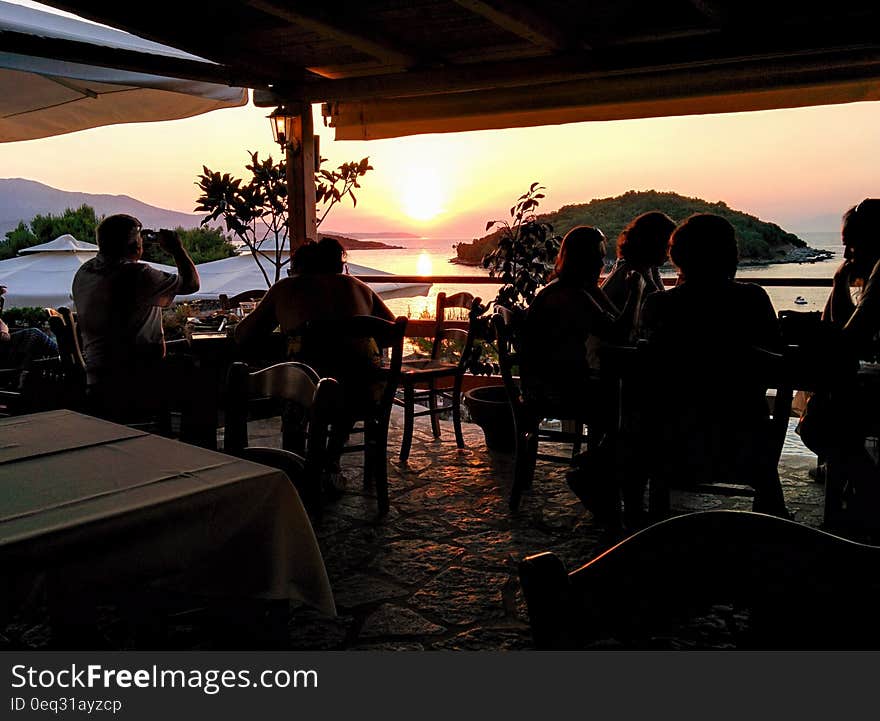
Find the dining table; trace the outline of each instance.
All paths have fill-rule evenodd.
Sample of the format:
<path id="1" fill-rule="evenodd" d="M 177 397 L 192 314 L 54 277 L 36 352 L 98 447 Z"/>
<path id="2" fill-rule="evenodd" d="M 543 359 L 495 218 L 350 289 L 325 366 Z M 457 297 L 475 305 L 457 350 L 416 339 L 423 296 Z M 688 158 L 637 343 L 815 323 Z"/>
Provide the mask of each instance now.
<path id="1" fill-rule="evenodd" d="M 0 419 L 0 575 L 11 588 L 22 579 L 45 573 L 78 588 L 91 590 L 147 584 L 207 597 L 299 600 L 328 615 L 336 615 L 333 595 L 315 534 L 297 491 L 286 475 L 277 469 L 68 410 L 55 410 Z"/>

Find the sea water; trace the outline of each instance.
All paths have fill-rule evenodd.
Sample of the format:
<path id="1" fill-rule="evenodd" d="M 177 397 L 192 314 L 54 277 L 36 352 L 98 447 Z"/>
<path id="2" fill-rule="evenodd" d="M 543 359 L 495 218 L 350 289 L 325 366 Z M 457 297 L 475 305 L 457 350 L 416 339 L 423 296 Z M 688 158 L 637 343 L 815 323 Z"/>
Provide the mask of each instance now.
<path id="1" fill-rule="evenodd" d="M 454 246 L 461 238 L 446 237 L 396 238 L 370 238 L 392 245 L 406 246 L 399 249 L 357 250 L 348 252 L 349 260 L 353 263 L 402 275 L 419 275 L 429 268 L 432 275 L 488 276 L 488 272 L 482 268 L 450 263 L 455 256 Z M 812 248 L 831 251 L 835 255 L 831 259 L 809 263 L 788 263 L 740 267 L 738 278 L 759 281 L 763 278 L 825 278 L 830 281 L 843 256 L 839 232 L 803 232 L 798 235 Z M 467 291 L 486 300 L 495 297 L 498 285 L 472 284 L 463 281 L 452 284 L 434 284 L 427 296 L 391 299 L 386 303 L 394 313 L 414 318 L 427 314 L 433 316 L 438 293 Z M 787 309 L 806 311 L 822 309 L 831 289 L 824 287 L 768 287 L 767 291 L 777 311 Z M 676 275 L 671 267 L 663 273 L 670 277 Z M 806 300 L 805 304 L 794 303 L 799 296 Z"/>

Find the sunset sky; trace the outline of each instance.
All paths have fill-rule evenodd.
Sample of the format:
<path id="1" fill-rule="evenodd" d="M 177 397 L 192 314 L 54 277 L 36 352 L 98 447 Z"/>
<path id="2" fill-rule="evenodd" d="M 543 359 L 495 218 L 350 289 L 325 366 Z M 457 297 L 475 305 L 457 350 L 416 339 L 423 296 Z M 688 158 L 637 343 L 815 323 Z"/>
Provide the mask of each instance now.
<path id="1" fill-rule="evenodd" d="M 423 136 L 367 142 L 333 142 L 332 129 L 324 128 L 316 105 L 315 126 L 321 137 L 321 151 L 331 165 L 368 156 L 375 169 L 364 178 L 357 209 L 336 207 L 323 228 L 341 231 L 408 231 L 427 235 L 471 237 L 482 235 L 486 220 L 503 216 L 513 200 L 535 179 L 548 187 L 542 210 L 622 193 L 630 189 L 673 191 L 731 205 L 792 230 L 835 229 L 841 211 L 865 197 L 880 194 L 880 103 L 857 104 L 721 115 L 587 123 L 520 129 Z M 32 179 L 65 190 L 128 195 L 157 206 L 192 212 L 197 192 L 194 182 L 203 164 L 214 170 L 243 174 L 248 149 L 277 154 L 266 116 L 270 110 L 249 105 L 185 120 L 104 127 L 53 138 L 0 145 L 0 176 Z"/>

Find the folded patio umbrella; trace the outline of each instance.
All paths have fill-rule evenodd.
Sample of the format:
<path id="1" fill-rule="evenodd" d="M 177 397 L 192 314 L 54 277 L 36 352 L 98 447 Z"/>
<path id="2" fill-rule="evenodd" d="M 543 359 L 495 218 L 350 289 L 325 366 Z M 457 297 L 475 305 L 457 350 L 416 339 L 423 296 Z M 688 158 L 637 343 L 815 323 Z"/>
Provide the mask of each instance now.
<path id="1" fill-rule="evenodd" d="M 0 82 L 0 143 L 47 137 L 110 124 L 166 120 L 189 117 L 217 109 L 245 105 L 248 99 L 247 90 L 214 83 L 192 81 L 56 59 L 51 56 L 53 42 L 62 46 L 72 43 L 78 48 L 93 51 L 96 56 L 101 52 L 123 51 L 179 61 L 189 61 L 210 67 L 213 63 L 184 52 L 100 25 L 0 1 Z M 11 46 L 19 52 L 6 52 Z"/>

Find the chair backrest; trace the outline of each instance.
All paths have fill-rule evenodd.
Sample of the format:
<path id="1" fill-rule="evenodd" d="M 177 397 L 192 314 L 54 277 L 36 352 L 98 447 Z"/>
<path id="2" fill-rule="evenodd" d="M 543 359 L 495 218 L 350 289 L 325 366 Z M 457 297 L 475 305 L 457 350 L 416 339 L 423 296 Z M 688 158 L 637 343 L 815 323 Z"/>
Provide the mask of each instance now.
<path id="1" fill-rule="evenodd" d="M 76 314 L 69 308 L 60 306 L 55 314 L 50 314 L 48 322 L 52 331 L 56 338 L 62 365 L 65 371 L 74 374 L 85 373 L 85 362 L 82 354 L 80 334 L 77 323 Z"/>
<path id="2" fill-rule="evenodd" d="M 317 357 L 314 367 L 323 376 L 335 377 L 343 386 L 343 394 L 350 400 L 358 395 L 345 387 L 347 383 L 358 382 L 383 385 L 379 398 L 374 398 L 370 408 L 358 407 L 378 417 L 390 416 L 394 398 L 400 378 L 403 354 L 403 345 L 407 319 L 401 315 L 391 322 L 373 316 L 359 315 L 353 317 L 323 321 L 309 321 L 293 333 L 300 338 L 304 349 L 303 356 L 307 361 Z M 350 358 L 341 357 L 351 351 L 352 342 L 373 341 L 380 353 L 388 356 L 388 361 L 379 366 L 350 365 Z"/>
<path id="3" fill-rule="evenodd" d="M 308 442 L 305 449 L 287 447 L 288 443 L 281 444 L 288 450 L 305 451 L 306 456 L 316 457 L 324 450 L 328 428 L 338 413 L 339 393 L 336 381 L 331 378 L 320 379 L 315 371 L 305 364 L 294 362 L 281 363 L 252 372 L 246 363 L 236 362 L 229 369 L 227 381 L 224 444 L 224 450 L 234 454 L 249 446 L 247 426 L 249 403 L 256 399 L 270 398 L 286 401 L 300 410 L 299 416 L 308 427 Z"/>
<path id="4" fill-rule="evenodd" d="M 461 292 L 447 296 L 445 292 L 440 292 L 437 297 L 436 314 L 436 325 L 431 357 L 435 360 L 439 359 L 449 345 L 460 346 L 460 350 L 456 347 L 458 363 L 461 368 L 465 367 L 470 356 L 474 340 L 473 335 L 470 331 L 473 326 L 472 318 L 468 330 L 447 326 L 446 309 L 460 309 L 468 312 L 468 318 L 475 302 L 479 303 L 480 299 L 467 292 Z"/>
<path id="5" fill-rule="evenodd" d="M 496 348 L 498 353 L 500 371 L 507 396 L 515 414 L 522 411 L 524 407 L 524 401 L 519 384 L 515 378 L 515 371 L 519 366 L 519 350 L 516 345 L 515 334 L 513 326 L 514 316 L 511 310 L 503 306 L 496 305 L 491 320 L 495 335 Z"/>
<path id="6" fill-rule="evenodd" d="M 222 310 L 230 310 L 239 307 L 242 301 L 251 302 L 259 302 L 267 292 L 265 288 L 263 289 L 254 289 L 243 291 L 231 297 L 221 293 L 218 297 L 220 304 Z"/>
<path id="7" fill-rule="evenodd" d="M 307 506 L 319 512 L 322 492 L 321 476 L 327 467 L 331 434 L 342 420 L 340 389 L 333 378 L 319 379 L 316 372 L 304 364 L 293 362 L 281 363 L 253 372 L 245 363 L 237 362 L 230 367 L 227 380 L 224 446 L 225 452 L 284 470 L 301 494 Z M 285 401 L 282 410 L 282 449 L 250 446 L 247 426 L 250 401 L 267 398 Z"/>
<path id="8" fill-rule="evenodd" d="M 792 389 L 783 355 L 756 347 L 734 349 L 723 359 L 712 353 L 701 354 L 698 349 L 680 353 L 642 341 L 633 349 L 605 347 L 601 354 L 602 378 L 620 381 L 621 417 L 637 412 L 641 429 L 641 444 L 655 472 L 659 472 L 673 486 L 748 481 L 747 474 L 775 469 L 782 451 L 791 409 Z M 768 409 L 764 395 L 767 389 L 776 389 L 772 410 Z M 761 442 L 761 454 L 753 444 L 756 440 Z"/>
<path id="9" fill-rule="evenodd" d="M 49 314 L 48 322 L 58 347 L 61 373 L 50 377 L 45 373 L 34 376 L 31 380 L 35 388 L 47 381 L 52 390 L 51 392 L 57 394 L 56 402 L 59 406 L 76 409 L 82 407 L 85 403 L 86 369 L 81 349 L 81 338 L 77 323 L 76 314 L 68 307 L 59 307 L 56 312 Z"/>
<path id="10" fill-rule="evenodd" d="M 684 628 L 685 637 L 694 638 L 693 622 L 715 606 L 734 606 L 749 627 L 723 642 L 761 648 L 877 648 L 880 641 L 880 617 L 875 610 L 880 599 L 880 576 L 874 570 L 880 562 L 880 547 L 863 545 L 777 517 L 743 511 L 707 511 L 672 517 L 637 533 L 570 574 L 556 555 L 548 552 L 525 558 L 518 568 L 535 643 L 539 649 L 582 649 L 613 639 L 624 646 L 657 648 L 657 638 L 668 638 Z"/>

